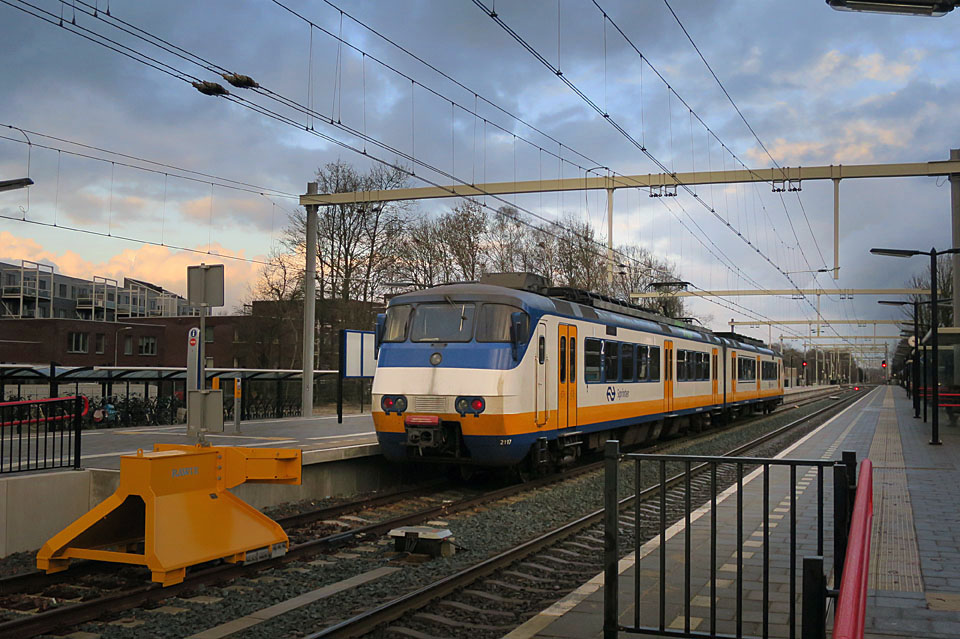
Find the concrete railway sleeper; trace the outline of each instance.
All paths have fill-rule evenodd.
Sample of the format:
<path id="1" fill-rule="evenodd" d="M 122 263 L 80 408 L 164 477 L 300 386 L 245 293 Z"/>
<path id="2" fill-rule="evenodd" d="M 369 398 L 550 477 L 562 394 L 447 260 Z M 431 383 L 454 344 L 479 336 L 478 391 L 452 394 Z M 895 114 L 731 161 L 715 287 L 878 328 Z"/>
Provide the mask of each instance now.
<path id="1" fill-rule="evenodd" d="M 49 600 L 43 592 L 59 592 L 61 600 L 80 600 L 43 610 L 42 600 L 35 613 L 0 622 L 0 636 L 25 637 L 76 626 L 108 613 L 113 614 L 193 591 L 202 586 L 225 583 L 260 571 L 320 554 L 331 553 L 337 548 L 381 535 L 393 528 L 432 520 L 529 491 L 536 491 L 550 485 L 598 470 L 600 463 L 589 464 L 552 476 L 461 499 L 451 499 L 451 493 L 446 493 L 446 502 L 362 526 L 343 530 L 294 545 L 284 559 L 244 566 L 218 565 L 191 572 L 183 585 L 166 588 L 145 585 L 134 576 L 88 566 L 92 587 L 84 594 L 76 589 L 83 579 L 75 579 L 73 583 L 65 584 L 61 574 L 45 578 L 31 574 L 0 581 L 2 599 L 10 601 L 16 597 Z M 344 514 L 379 508 L 395 508 L 406 499 L 413 499 L 412 490 L 397 494 L 377 497 L 297 514 L 281 519 L 293 539 L 298 535 L 295 528 L 306 528 Z M 569 546 L 565 555 L 562 547 L 551 556 L 531 560 L 536 566 L 551 567 L 561 558 L 565 558 L 568 569 L 554 568 L 557 572 L 548 581 L 558 583 L 557 576 L 581 577 L 594 569 L 570 563 L 588 550 Z M 507 574 L 502 583 L 521 588 L 536 588 L 537 583 Z M 579 544 L 587 545 L 590 553 L 603 546 L 598 537 L 587 535 Z M 792 423 L 792 427 L 836 406 L 832 404 Z M 459 615 L 468 614 L 470 602 L 463 602 L 466 607 L 451 607 Z M 737 427 L 746 427 L 762 418 L 739 423 Z M 501 593 L 509 593 L 511 586 L 501 586 Z M 543 595 L 562 594 L 552 588 Z M 582 573 L 566 571 L 574 567 L 583 569 Z M 684 441 L 689 442 L 702 439 L 698 436 Z M 702 438 L 717 436 L 715 431 Z M 763 438 L 780 433 L 782 428 Z M 358 523 L 354 517 L 349 524 Z"/>
<path id="2" fill-rule="evenodd" d="M 448 577 L 308 636 L 312 639 L 343 639 L 367 636 L 379 639 L 453 637 L 469 635 L 472 639 L 500 637 L 584 582 L 584 578 L 598 574 L 603 568 L 603 510 L 598 510 Z M 862 395 L 854 394 L 724 454 L 738 456 L 757 449 L 824 414 L 839 412 Z M 618 519 L 624 548 L 632 548 L 636 533 L 645 541 L 657 532 L 651 528 L 636 531 L 636 498 L 630 494 L 619 501 L 622 509 Z M 684 492 L 685 473 L 679 472 L 666 481 L 665 518 L 671 522 L 680 520 L 689 509 Z M 658 481 L 640 491 L 641 509 L 646 520 L 660 519 L 660 485 Z M 711 477 L 695 468 L 691 483 L 691 499 L 696 506 L 706 502 L 714 494 Z M 737 482 L 738 473 L 733 466 L 718 473 L 717 484 L 722 489 Z"/>

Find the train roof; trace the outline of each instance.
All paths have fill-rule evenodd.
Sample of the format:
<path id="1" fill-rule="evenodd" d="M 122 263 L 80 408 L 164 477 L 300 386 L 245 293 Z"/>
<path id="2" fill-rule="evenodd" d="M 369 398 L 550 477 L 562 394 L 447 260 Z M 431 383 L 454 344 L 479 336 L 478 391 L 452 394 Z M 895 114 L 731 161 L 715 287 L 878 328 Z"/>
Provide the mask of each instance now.
<path id="1" fill-rule="evenodd" d="M 518 306 L 534 315 L 549 314 L 601 322 L 608 325 L 671 336 L 771 355 L 777 354 L 759 341 L 732 334 L 719 335 L 705 328 L 698 328 L 680 321 L 658 315 L 632 304 L 579 289 L 535 286 L 535 279 L 516 279 L 518 284 L 525 284 L 523 289 L 479 282 L 446 284 L 395 296 L 389 301 L 389 305 L 431 302 L 456 302 L 485 301 Z"/>

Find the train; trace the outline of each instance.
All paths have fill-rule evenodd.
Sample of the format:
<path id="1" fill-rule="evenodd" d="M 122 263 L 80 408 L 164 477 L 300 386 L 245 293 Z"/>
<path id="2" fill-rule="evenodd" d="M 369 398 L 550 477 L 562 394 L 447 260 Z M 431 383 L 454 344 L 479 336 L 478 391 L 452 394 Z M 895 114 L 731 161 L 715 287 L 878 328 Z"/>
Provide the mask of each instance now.
<path id="1" fill-rule="evenodd" d="M 654 314 L 630 303 L 575 288 L 549 286 L 543 277 L 529 273 L 492 273 L 475 282 L 447 284 L 394 296 L 376 322 L 377 367 L 372 386 L 373 418 L 381 451 L 386 458 L 400 462 L 453 464 L 462 467 L 516 467 L 532 472 L 553 470 L 601 448 L 607 439 L 619 439 L 624 446 L 639 445 L 699 432 L 748 414 L 772 412 L 784 400 L 783 358 L 762 342 L 732 333 L 719 333 Z"/>

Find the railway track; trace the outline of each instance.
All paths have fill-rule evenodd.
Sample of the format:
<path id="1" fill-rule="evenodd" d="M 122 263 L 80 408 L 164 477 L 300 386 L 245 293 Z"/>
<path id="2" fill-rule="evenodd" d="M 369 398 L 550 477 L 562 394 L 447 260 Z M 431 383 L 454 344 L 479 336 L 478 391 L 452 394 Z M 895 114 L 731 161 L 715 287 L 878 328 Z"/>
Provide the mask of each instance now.
<path id="1" fill-rule="evenodd" d="M 279 518 L 291 539 L 291 549 L 284 557 L 248 565 L 220 564 L 193 570 L 182 584 L 165 588 L 144 581 L 144 573 L 135 568 L 89 562 L 79 564 L 67 572 L 50 576 L 37 572 L 0 579 L 0 608 L 37 612 L 0 623 L 0 637 L 30 637 L 69 628 L 102 616 L 146 605 L 193 591 L 200 587 L 224 583 L 293 561 L 325 553 L 361 540 L 378 537 L 396 527 L 425 522 L 597 471 L 603 462 L 596 462 L 528 482 L 465 497 L 443 492 L 430 498 L 422 486 L 411 490 L 368 498 Z M 404 501 L 431 500 L 431 505 L 412 509 L 359 526 L 356 516 L 343 525 L 345 529 L 318 536 L 318 532 L 329 530 L 330 522 L 349 514 L 378 509 L 398 509 Z M 556 535 L 568 536 L 576 533 L 572 528 L 565 532 L 550 533 L 521 546 L 528 554 L 536 552 L 536 544 L 545 544 Z M 495 571 L 500 563 L 516 561 L 505 552 L 506 558 L 495 557 L 479 565 Z M 832 405 L 787 425 L 791 428 L 831 409 Z M 423 590 L 427 601 L 443 596 L 442 591 Z M 471 605 L 455 606 L 459 615 L 469 614 Z M 790 406 L 800 406 L 825 399 L 819 396 Z M 581 525 L 588 528 L 595 513 L 582 519 Z M 453 575 L 451 583 L 457 584 L 468 576 Z M 718 431 L 709 431 L 686 442 L 713 435 Z M 763 418 L 740 421 L 743 427 Z M 24 603 L 18 608 L 17 599 Z"/>
<path id="2" fill-rule="evenodd" d="M 346 639 L 370 635 L 380 638 L 422 639 L 468 635 L 473 638 L 500 637 L 602 570 L 603 536 L 603 513 L 602 508 L 568 523 L 448 577 L 309 635 L 307 639 Z M 741 456 L 828 412 L 841 410 L 864 395 L 857 393 L 727 452 L 725 456 Z M 646 534 L 637 528 L 637 494 L 620 499 L 619 524 L 625 532 L 622 548 L 628 549 L 634 546 L 633 536 Z M 683 492 L 684 472 L 666 479 L 666 516 L 669 522 L 679 520 L 685 511 Z M 659 519 L 660 483 L 639 491 L 640 508 L 646 518 Z M 696 506 L 707 501 L 712 493 L 710 478 L 699 467 L 692 469 L 692 500 Z M 719 490 L 736 482 L 737 472 L 729 468 L 718 472 L 717 485 Z"/>

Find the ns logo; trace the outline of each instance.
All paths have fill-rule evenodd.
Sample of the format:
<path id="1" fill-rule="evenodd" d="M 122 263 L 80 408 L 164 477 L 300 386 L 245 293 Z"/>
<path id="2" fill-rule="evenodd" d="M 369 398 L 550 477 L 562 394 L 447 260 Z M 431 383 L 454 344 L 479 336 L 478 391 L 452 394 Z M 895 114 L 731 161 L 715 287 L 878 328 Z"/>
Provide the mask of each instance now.
<path id="1" fill-rule="evenodd" d="M 629 390 L 623 389 L 617 390 L 614 386 L 609 386 L 606 391 L 606 397 L 609 402 L 612 402 L 618 399 L 621 399 L 629 397 Z"/>

